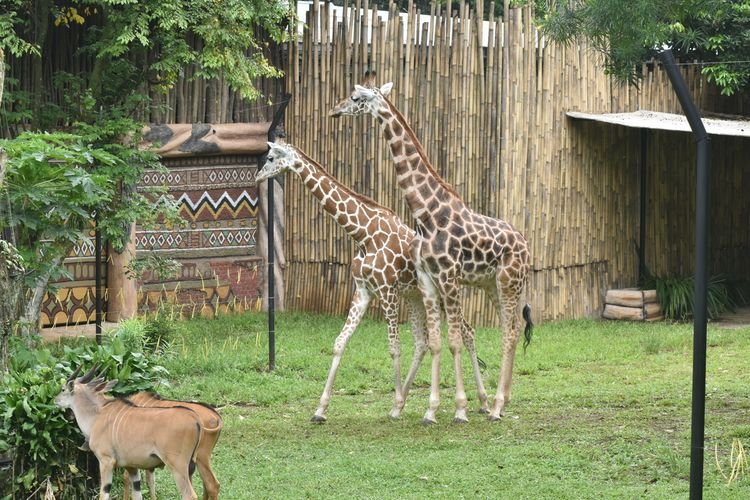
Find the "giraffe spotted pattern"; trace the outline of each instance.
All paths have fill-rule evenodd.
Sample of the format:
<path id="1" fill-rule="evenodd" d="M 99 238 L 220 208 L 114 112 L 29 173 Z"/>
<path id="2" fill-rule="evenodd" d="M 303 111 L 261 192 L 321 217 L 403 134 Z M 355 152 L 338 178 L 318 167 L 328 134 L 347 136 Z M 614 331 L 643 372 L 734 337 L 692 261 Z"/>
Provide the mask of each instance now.
<path id="1" fill-rule="evenodd" d="M 388 83 L 377 89 L 371 80 L 355 87 L 353 93 L 337 105 L 329 114 L 334 117 L 346 115 L 372 115 L 379 122 L 396 167 L 396 179 L 416 223 L 416 236 L 409 247 L 417 268 L 418 281 L 426 312 L 428 343 L 432 358 L 431 389 L 429 406 L 422 421 L 427 424 L 434 423 L 439 401 L 439 380 L 441 341 L 440 330 L 441 304 L 444 309 L 448 326 L 448 341 L 453 360 L 456 383 L 456 407 L 454 422 L 467 422 L 466 398 L 461 367 L 461 344 L 474 346 L 473 337 L 468 340 L 461 326 L 464 321 L 460 293 L 461 284 L 484 289 L 497 311 L 502 323 L 502 363 L 494 403 L 489 415 L 490 420 L 500 420 L 511 397 L 511 380 L 516 348 L 521 329 L 521 298 L 526 286 L 530 269 L 530 255 L 525 237 L 507 222 L 477 213 L 467 206 L 455 190 L 437 174 L 413 131 L 401 113 L 388 99 L 393 84 Z M 530 340 L 531 329 L 530 308 L 527 304 L 523 309 L 526 340 Z M 480 401 L 486 397 L 480 377 L 477 382 Z"/>
<path id="2" fill-rule="evenodd" d="M 342 185 L 321 166 L 300 150 L 288 144 L 270 143 L 266 162 L 255 179 L 259 182 L 291 171 L 298 176 L 309 191 L 319 202 L 326 213 L 354 240 L 358 250 L 351 264 L 351 271 L 355 284 L 355 289 L 346 321 L 334 344 L 333 360 L 318 408 L 312 418 L 313 422 L 324 422 L 336 374 L 346 345 L 356 329 L 373 298 L 377 298 L 388 325 L 389 351 L 394 365 L 395 403 L 389 415 L 394 418 L 399 417 L 419 365 L 427 350 L 424 306 L 418 286 L 415 264 L 410 254 L 410 247 L 415 237 L 414 231 L 407 226 L 390 210 Z M 398 316 L 401 296 L 405 299 L 408 308 L 415 348 L 410 368 L 405 381 L 401 384 Z M 468 324 L 462 324 L 467 336 L 474 334 Z"/>

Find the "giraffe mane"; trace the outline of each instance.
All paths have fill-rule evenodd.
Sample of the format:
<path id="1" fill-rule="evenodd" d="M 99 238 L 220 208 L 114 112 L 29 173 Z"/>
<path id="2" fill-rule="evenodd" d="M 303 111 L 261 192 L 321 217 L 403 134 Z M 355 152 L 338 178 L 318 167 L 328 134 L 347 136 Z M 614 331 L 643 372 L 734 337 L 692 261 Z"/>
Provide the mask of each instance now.
<path id="1" fill-rule="evenodd" d="M 357 192 L 340 182 L 336 179 L 337 184 L 339 185 L 341 189 L 353 198 L 357 199 L 365 204 L 370 205 L 391 215 L 395 216 L 395 212 L 388 208 L 380 204 L 373 199 Z M 302 159 L 313 164 L 318 169 L 330 177 L 335 179 L 328 171 L 317 162 L 311 158 L 303 151 L 295 146 L 288 146 L 295 151 Z"/>
<path id="2" fill-rule="evenodd" d="M 425 167 L 438 181 L 443 188 L 457 198 L 461 200 L 461 197 L 451 185 L 441 178 L 432 165 L 424 148 L 406 119 L 397 107 L 385 96 L 381 95 L 389 107 L 390 111 L 395 114 L 416 147 L 419 155 Z"/>

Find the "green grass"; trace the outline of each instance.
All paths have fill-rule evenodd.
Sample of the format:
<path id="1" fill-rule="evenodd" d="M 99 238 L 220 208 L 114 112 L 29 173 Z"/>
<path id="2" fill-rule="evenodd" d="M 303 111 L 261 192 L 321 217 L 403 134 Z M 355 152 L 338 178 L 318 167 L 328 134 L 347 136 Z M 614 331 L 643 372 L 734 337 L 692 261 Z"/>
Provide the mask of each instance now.
<path id="1" fill-rule="evenodd" d="M 161 391 L 171 397 L 196 399 L 218 405 L 226 423 L 214 456 L 215 471 L 222 484 L 222 498 L 530 498 L 578 499 L 687 498 L 689 485 L 692 325 L 644 324 L 591 321 L 554 322 L 538 326 L 528 353 L 516 356 L 512 401 L 502 422 L 490 423 L 479 413 L 468 361 L 463 362 L 471 413 L 468 425 L 453 424 L 453 375 L 446 341 L 443 349 L 441 405 L 436 426 L 419 425 L 428 399 L 429 362 L 423 363 L 401 419 L 394 421 L 386 417 L 393 401 L 392 373 L 384 323 L 366 319 L 347 346 L 324 425 L 311 424 L 330 363 L 333 342 L 344 318 L 285 313 L 277 316 L 276 369 L 268 373 L 267 318 L 262 314 L 183 322 L 165 364 L 171 372 L 171 385 Z M 743 475 L 729 486 L 716 465 L 715 448 L 724 473 L 729 474 L 732 443 L 737 440 L 750 449 L 750 329 L 726 330 L 709 327 L 704 498 L 711 499 L 750 498 L 750 477 Z M 496 330 L 479 328 L 477 332 L 479 355 L 488 365 L 483 377 L 489 393 L 493 395 L 499 371 L 500 345 Z M 167 471 L 158 472 L 158 489 L 170 496 L 176 487 Z M 407 326 L 402 326 L 404 373 L 408 366 L 412 342 Z"/>

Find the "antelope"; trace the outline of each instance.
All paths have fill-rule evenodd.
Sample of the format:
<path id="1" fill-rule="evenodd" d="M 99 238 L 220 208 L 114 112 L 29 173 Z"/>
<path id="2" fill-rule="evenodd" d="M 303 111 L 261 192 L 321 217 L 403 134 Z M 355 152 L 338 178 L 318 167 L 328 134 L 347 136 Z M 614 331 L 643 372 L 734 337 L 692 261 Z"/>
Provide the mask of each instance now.
<path id="1" fill-rule="evenodd" d="M 126 397 L 134 404 L 141 407 L 160 407 L 165 408 L 179 406 L 188 408 L 194 411 L 199 417 L 203 431 L 202 438 L 195 455 L 195 463 L 203 483 L 203 500 L 214 500 L 218 499 L 220 484 L 211 468 L 210 461 L 212 452 L 217 442 L 223 425 L 221 416 L 210 406 L 203 403 L 163 399 L 160 395 L 149 392 L 140 392 Z M 153 469 L 146 471 L 146 480 L 149 488 L 151 500 L 156 500 Z M 129 474 L 126 469 L 125 474 L 123 500 L 129 500 Z"/>
<path id="2" fill-rule="evenodd" d="M 59 407 L 71 409 L 89 447 L 99 461 L 101 482 L 99 500 L 109 500 L 114 467 L 123 467 L 128 471 L 134 500 L 141 500 L 139 469 L 151 470 L 167 464 L 172 473 L 183 500 L 198 500 L 190 479 L 194 463 L 194 459 L 202 437 L 201 421 L 195 411 L 182 406 L 163 408 L 141 408 L 126 399 L 104 396 L 116 385 L 117 380 L 106 381 L 95 374 L 96 366 L 82 377 L 76 378 L 78 371 L 74 372 L 64 385 L 55 402 Z"/>

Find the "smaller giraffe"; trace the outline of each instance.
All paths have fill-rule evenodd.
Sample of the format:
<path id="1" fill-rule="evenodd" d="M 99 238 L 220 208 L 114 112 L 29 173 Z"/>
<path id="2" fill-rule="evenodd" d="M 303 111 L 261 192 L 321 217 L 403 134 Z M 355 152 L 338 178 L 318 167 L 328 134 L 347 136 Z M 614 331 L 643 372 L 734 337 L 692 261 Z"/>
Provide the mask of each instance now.
<path id="1" fill-rule="evenodd" d="M 363 317 L 373 297 L 377 297 L 388 324 L 389 348 L 394 367 L 395 403 L 389 415 L 393 418 L 399 417 L 418 367 L 426 352 L 425 312 L 418 286 L 414 264 L 409 254 L 409 246 L 414 237 L 414 231 L 407 226 L 390 210 L 342 185 L 321 166 L 300 150 L 286 144 L 268 143 L 270 150 L 265 164 L 255 177 L 258 182 L 292 171 L 302 180 L 305 186 L 321 204 L 323 208 L 347 233 L 356 243 L 358 250 L 351 264 L 351 272 L 356 285 L 346 321 L 334 344 L 334 356 L 318 409 L 312 418 L 312 422 L 324 422 L 337 370 L 347 343 Z M 415 347 L 411 366 L 402 387 L 401 383 L 398 323 L 400 297 L 405 297 L 408 307 Z M 465 328 L 472 328 L 466 323 Z"/>

